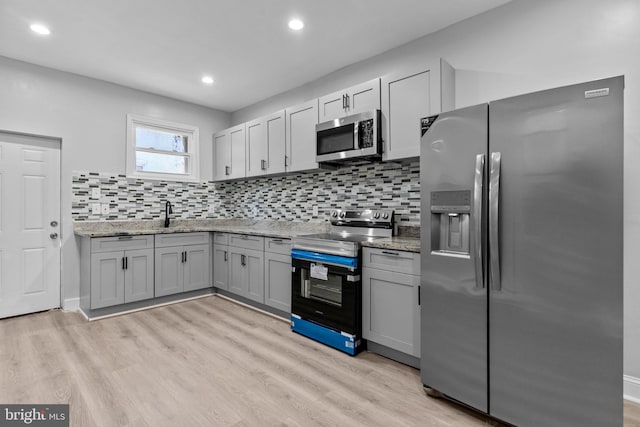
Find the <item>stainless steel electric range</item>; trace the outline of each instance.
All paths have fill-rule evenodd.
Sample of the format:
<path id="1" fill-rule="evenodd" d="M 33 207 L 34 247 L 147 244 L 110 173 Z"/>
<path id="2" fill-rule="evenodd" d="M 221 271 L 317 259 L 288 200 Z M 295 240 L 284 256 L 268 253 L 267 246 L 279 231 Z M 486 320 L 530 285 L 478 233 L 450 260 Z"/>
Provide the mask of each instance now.
<path id="1" fill-rule="evenodd" d="M 394 214 L 392 210 L 335 210 L 330 215 L 331 229 L 329 233 L 294 237 L 292 249 L 292 284 L 291 327 L 293 331 L 311 338 L 353 355 L 364 348 L 361 337 L 362 312 L 361 305 L 362 294 L 361 271 L 361 243 L 375 239 L 393 236 Z"/>

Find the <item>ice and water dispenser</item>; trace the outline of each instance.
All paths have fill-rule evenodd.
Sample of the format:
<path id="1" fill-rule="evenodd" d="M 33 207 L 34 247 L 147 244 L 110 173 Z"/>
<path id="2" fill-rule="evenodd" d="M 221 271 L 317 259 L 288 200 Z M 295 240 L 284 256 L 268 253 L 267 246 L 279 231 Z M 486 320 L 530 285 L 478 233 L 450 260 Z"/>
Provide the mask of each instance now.
<path id="1" fill-rule="evenodd" d="M 437 191 L 431 192 L 431 252 L 435 254 L 459 256 L 469 256 L 469 226 L 471 207 L 471 190 L 462 190 L 460 191 Z"/>

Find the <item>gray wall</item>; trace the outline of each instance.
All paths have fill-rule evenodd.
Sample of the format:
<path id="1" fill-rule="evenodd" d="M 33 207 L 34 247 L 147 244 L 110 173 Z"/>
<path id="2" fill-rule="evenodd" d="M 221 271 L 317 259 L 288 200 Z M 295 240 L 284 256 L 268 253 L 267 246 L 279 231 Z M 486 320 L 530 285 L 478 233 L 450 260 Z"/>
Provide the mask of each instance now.
<path id="1" fill-rule="evenodd" d="M 85 170 L 125 174 L 126 114 L 132 113 L 199 126 L 200 133 L 201 181 L 210 181 L 212 174 L 211 134 L 229 125 L 230 114 L 96 80 L 32 65 L 0 56 L 0 130 L 52 136 L 62 138 L 61 175 L 62 272 L 62 301 L 79 297 L 79 253 L 71 219 L 71 204 L 72 170 Z"/>
<path id="2" fill-rule="evenodd" d="M 235 124 L 367 80 L 394 70 L 398 63 L 416 63 L 422 59 L 443 57 L 456 68 L 456 106 L 461 107 L 538 90 L 621 74 L 625 74 L 625 179 L 624 238 L 625 316 L 625 374 L 640 379 L 640 287 L 637 283 L 640 272 L 640 187 L 640 53 L 640 2 L 627 0 L 565 0 L 517 1 L 508 4 L 372 58 L 342 69 L 321 79 L 233 113 L 231 121 Z M 635 385 L 636 398 L 640 399 L 640 382 Z"/>

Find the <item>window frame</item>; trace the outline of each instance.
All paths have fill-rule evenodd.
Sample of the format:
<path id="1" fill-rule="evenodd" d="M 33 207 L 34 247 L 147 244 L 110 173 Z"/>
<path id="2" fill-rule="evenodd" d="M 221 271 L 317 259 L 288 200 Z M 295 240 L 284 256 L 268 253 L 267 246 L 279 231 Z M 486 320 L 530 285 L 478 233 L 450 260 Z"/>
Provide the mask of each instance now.
<path id="1" fill-rule="evenodd" d="M 126 157 L 126 177 L 159 180 L 189 182 L 198 182 L 200 178 L 199 169 L 199 128 L 195 126 L 128 113 L 127 116 Z M 182 157 L 187 157 L 188 173 L 186 174 L 160 172 L 138 171 L 136 168 L 136 154 L 138 150 L 136 146 L 136 128 L 143 127 L 148 129 L 171 133 L 180 134 L 187 136 L 187 152 L 179 154 Z M 140 151 L 152 152 L 156 151 L 160 154 L 169 153 L 162 150 L 155 150 L 141 149 Z"/>

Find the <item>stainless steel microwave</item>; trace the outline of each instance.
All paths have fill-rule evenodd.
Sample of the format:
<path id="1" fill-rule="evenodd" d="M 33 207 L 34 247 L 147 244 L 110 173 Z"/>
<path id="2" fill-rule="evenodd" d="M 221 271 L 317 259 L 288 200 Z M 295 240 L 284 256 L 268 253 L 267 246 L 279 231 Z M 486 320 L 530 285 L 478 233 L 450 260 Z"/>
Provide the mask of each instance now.
<path id="1" fill-rule="evenodd" d="M 380 110 L 374 110 L 352 115 L 321 123 L 316 125 L 316 162 L 321 163 L 347 163 L 362 160 L 380 160 L 382 156 L 382 143 L 380 126 L 381 114 Z"/>

